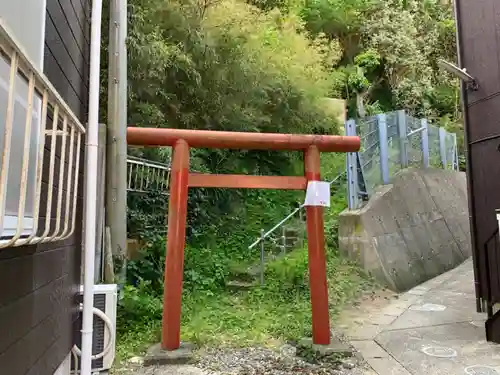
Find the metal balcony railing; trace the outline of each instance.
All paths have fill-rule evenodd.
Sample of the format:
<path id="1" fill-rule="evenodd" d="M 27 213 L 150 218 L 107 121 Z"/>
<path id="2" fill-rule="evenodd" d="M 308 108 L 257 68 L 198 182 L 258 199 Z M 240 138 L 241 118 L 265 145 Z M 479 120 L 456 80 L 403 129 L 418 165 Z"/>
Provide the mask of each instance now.
<path id="1" fill-rule="evenodd" d="M 76 227 L 78 187 L 80 172 L 80 159 L 85 131 L 84 127 L 47 78 L 30 59 L 0 17 L 0 63 L 6 74 L 0 73 L 0 124 L 0 212 L 1 248 L 63 240 L 73 235 Z"/>

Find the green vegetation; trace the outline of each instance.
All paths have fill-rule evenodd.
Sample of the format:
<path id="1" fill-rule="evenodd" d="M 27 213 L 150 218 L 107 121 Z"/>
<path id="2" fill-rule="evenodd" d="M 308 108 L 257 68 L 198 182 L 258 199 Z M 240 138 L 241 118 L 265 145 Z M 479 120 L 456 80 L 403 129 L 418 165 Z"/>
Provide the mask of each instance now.
<path id="1" fill-rule="evenodd" d="M 186 280 L 183 307 L 182 339 L 187 341 L 202 345 L 233 346 L 260 345 L 271 346 L 284 341 L 295 341 L 302 337 L 310 336 L 311 318 L 306 249 L 298 249 L 281 258 L 272 261 L 266 265 L 265 282 L 263 287 L 257 286 L 247 292 L 231 292 L 224 289 L 219 283 L 230 269 L 232 259 L 220 256 L 219 251 L 209 251 L 195 252 L 188 246 L 186 257 L 185 276 Z M 161 288 L 152 286 L 149 280 L 140 282 L 137 287 L 127 286 L 119 311 L 120 321 L 124 324 L 119 327 L 119 357 L 123 358 L 133 353 L 140 353 L 152 342 L 159 340 L 159 334 L 162 310 Z M 346 303 L 356 297 L 359 293 L 372 285 L 369 279 L 356 267 L 338 256 L 334 247 L 330 246 L 327 255 L 327 269 L 329 282 L 331 311 L 334 317 Z M 153 250 L 149 248 L 145 257 L 138 263 L 132 263 L 129 272 L 129 277 L 141 270 L 150 275 L 155 274 L 153 280 L 161 280 L 162 267 L 161 263 L 152 263 L 153 259 L 163 259 L 162 251 L 157 255 L 151 256 Z M 345 194 L 339 194 L 326 218 L 327 242 L 334 245 L 337 241 L 336 222 L 339 211 L 345 207 Z M 162 241 L 156 242 L 164 248 Z M 214 255 L 218 257 L 214 260 L 210 257 Z M 219 282 L 218 272 L 222 273 Z"/>
<path id="2" fill-rule="evenodd" d="M 226 292 L 218 293 L 216 298 L 201 294 L 193 296 L 186 292 L 183 304 L 182 338 L 187 341 L 204 345 L 231 346 L 261 345 L 270 346 L 288 339 L 294 341 L 311 335 L 311 321 L 307 274 L 298 272 L 307 270 L 307 256 L 305 251 L 299 250 L 291 256 L 268 265 L 266 277 L 271 282 L 263 288 L 258 287 L 246 294 L 230 294 Z M 159 340 L 159 333 L 162 309 L 161 298 L 151 297 L 148 290 L 144 291 L 129 287 L 126 300 L 121 310 L 121 318 L 134 324 L 120 327 L 119 355 L 122 359 L 131 353 L 139 353 L 151 343 Z M 337 313 L 339 307 L 356 296 L 367 283 L 357 269 L 331 254 L 332 260 L 329 264 L 330 283 L 333 287 L 331 292 L 332 314 Z M 142 315 L 137 319 L 138 314 Z"/>
<path id="3" fill-rule="evenodd" d="M 342 98 L 347 101 L 349 116 L 358 117 L 404 108 L 416 116 L 424 116 L 461 134 L 458 83 L 437 67 L 437 58 L 455 61 L 455 32 L 450 3 L 437 0 L 248 0 L 131 0 L 129 30 L 129 122 L 140 126 L 266 132 L 338 134 L 340 125 L 324 98 Z M 308 334 L 310 315 L 306 251 L 299 249 L 266 265 L 266 285 L 246 292 L 230 292 L 226 286 L 236 269 L 258 262 L 259 250 L 248 251 L 248 245 L 258 237 L 261 228 L 271 228 L 303 200 L 303 194 L 295 192 L 195 189 L 190 191 L 184 285 L 183 338 L 200 344 L 225 345 L 271 344 L 275 340 L 293 340 Z M 152 193 L 146 196 L 129 196 L 128 217 L 129 236 L 146 242 L 142 257 L 128 264 L 128 283 L 119 310 L 119 349 L 122 356 L 135 353 L 157 339 L 162 307 L 161 299 L 165 253 L 165 213 L 167 198 Z M 303 174 L 301 155 L 296 153 L 213 150 L 191 150 L 192 169 L 203 172 L 284 175 Z M 326 226 L 332 307 L 339 308 L 365 287 L 367 280 L 357 269 L 340 258 L 337 252 L 337 215 L 345 206 L 344 187 L 334 192 L 334 207 L 327 211 Z M 344 155 L 322 155 L 324 179 L 331 179 L 344 169 Z M 164 162 L 169 161 L 170 149 L 131 149 L 130 154 Z"/>

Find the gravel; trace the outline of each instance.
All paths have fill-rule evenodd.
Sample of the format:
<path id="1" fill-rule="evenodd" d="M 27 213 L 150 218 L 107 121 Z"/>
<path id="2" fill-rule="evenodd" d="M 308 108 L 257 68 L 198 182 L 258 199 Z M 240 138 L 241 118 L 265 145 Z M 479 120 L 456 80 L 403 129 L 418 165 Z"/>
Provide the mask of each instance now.
<path id="1" fill-rule="evenodd" d="M 353 350 L 353 356 L 334 359 L 319 360 L 313 363 L 299 357 L 295 346 L 287 344 L 275 350 L 259 347 L 237 349 L 233 348 L 219 349 L 206 349 L 196 352 L 196 360 L 190 366 L 169 366 L 143 367 L 139 357 L 128 362 L 128 367 L 113 371 L 113 375 L 361 375 L 366 374 L 366 364 L 358 354 Z M 335 334 L 343 342 L 347 342 L 341 335 Z"/>
<path id="2" fill-rule="evenodd" d="M 296 356 L 296 348 L 291 345 L 284 345 L 278 351 L 262 348 L 228 349 L 209 349 L 197 353 L 198 360 L 193 365 L 177 366 L 167 366 L 143 367 L 139 360 L 130 361 L 126 367 L 113 371 L 113 375 L 295 375 L 364 375 L 365 363 L 356 356 L 322 363 L 310 363 Z"/>
<path id="3" fill-rule="evenodd" d="M 310 363 L 300 358 L 295 356 L 295 348 L 290 345 L 284 345 L 279 352 L 268 349 L 260 348 L 233 349 L 223 350 L 211 350 L 202 354 L 196 367 L 204 370 L 207 375 L 287 375 L 291 374 L 324 375 L 359 375 L 363 374 L 363 363 L 355 357 L 333 362 L 317 363 Z"/>

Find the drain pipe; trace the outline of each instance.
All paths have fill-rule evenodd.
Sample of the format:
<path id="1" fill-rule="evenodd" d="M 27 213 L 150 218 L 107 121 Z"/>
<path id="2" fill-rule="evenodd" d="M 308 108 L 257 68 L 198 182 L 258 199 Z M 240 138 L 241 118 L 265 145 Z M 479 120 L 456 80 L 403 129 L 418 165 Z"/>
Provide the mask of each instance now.
<path id="1" fill-rule="evenodd" d="M 87 155 L 85 209 L 84 258 L 83 312 L 82 325 L 82 342 L 81 375 L 91 375 L 92 369 L 92 345 L 93 323 L 93 296 L 95 261 L 96 227 L 97 199 L 98 145 L 99 126 L 98 124 L 99 110 L 100 54 L 102 11 L 102 0 L 92 0 L 91 28 L 89 100 L 89 109 L 88 124 L 86 133 L 87 143 L 86 151 Z"/>

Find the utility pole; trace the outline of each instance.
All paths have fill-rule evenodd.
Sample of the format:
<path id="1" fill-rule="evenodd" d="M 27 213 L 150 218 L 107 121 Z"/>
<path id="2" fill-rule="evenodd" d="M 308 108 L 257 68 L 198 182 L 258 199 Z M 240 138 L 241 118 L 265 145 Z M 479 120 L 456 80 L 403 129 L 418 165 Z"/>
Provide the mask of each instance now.
<path id="1" fill-rule="evenodd" d="M 126 188 L 127 148 L 126 138 L 127 116 L 127 53 L 126 48 L 127 26 L 127 0 L 110 0 L 109 48 L 108 93 L 108 115 L 106 169 L 106 225 L 109 229 L 111 246 L 111 252 L 115 261 L 115 267 L 119 276 L 118 284 L 124 283 L 126 266 L 126 247 L 127 233 L 126 210 L 127 203 Z"/>

